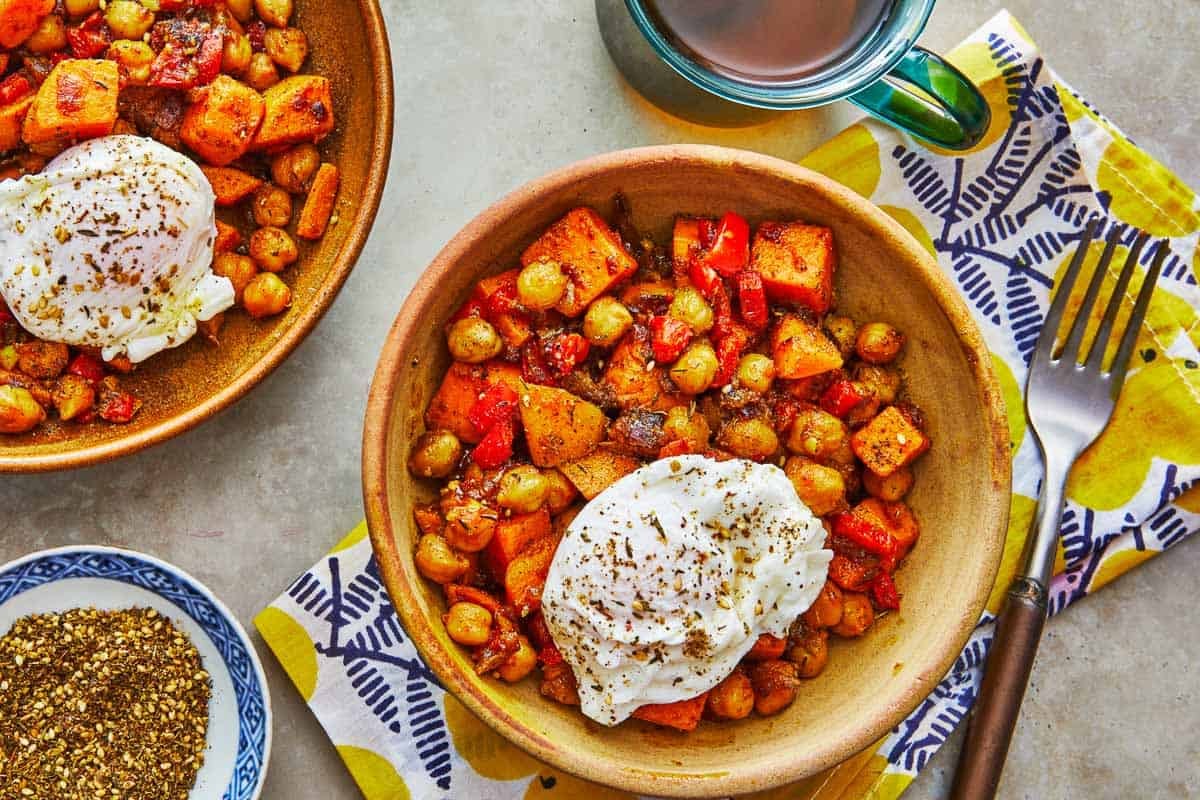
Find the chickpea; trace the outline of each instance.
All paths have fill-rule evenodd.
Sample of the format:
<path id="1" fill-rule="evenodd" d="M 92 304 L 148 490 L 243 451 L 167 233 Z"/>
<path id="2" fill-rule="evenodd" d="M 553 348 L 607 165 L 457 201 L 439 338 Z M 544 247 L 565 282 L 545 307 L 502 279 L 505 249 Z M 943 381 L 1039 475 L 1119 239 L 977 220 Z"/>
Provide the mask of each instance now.
<path id="1" fill-rule="evenodd" d="M 99 9 L 100 0 L 65 0 L 64 6 L 68 15 L 72 17 L 80 17 L 88 15 Z"/>
<path id="2" fill-rule="evenodd" d="M 244 298 L 244 291 L 251 281 L 258 273 L 258 269 L 254 261 L 250 257 L 228 252 L 216 254 L 212 268 L 214 274 L 228 278 L 233 286 L 235 293 L 235 301 L 241 305 Z"/>
<path id="3" fill-rule="evenodd" d="M 822 672 L 828 662 L 828 630 L 823 629 L 806 629 L 801 637 L 794 639 L 786 654 L 787 660 L 795 664 L 798 675 L 802 678 L 814 678 Z"/>
<path id="4" fill-rule="evenodd" d="M 248 68 L 254 55 L 249 38 L 243 34 L 231 32 L 227 37 L 223 50 L 222 61 L 222 71 L 229 74 L 241 74 Z"/>
<path id="5" fill-rule="evenodd" d="M 867 394 L 877 400 L 882 404 L 889 404 L 894 402 L 899 392 L 901 381 L 899 373 L 886 367 L 862 364 L 855 369 L 855 377 L 857 382 Z"/>
<path id="6" fill-rule="evenodd" d="M 135 0 L 110 0 L 106 6 L 105 19 L 115 39 L 141 40 L 142 36 L 150 30 L 155 20 L 155 13 Z"/>
<path id="7" fill-rule="evenodd" d="M 249 22 L 253 11 L 253 0 L 226 0 L 226 6 L 233 15 L 239 22 L 244 23 Z"/>
<path id="8" fill-rule="evenodd" d="M 93 407 L 95 400 L 95 391 L 88 379 L 72 374 L 66 374 L 59 379 L 52 393 L 53 402 L 60 419 L 68 421 L 87 411 Z"/>
<path id="9" fill-rule="evenodd" d="M 767 716 L 780 712 L 794 701 L 799 685 L 796 669 L 792 663 L 781 660 L 771 660 L 749 664 L 747 670 L 755 695 L 755 709 L 760 715 Z"/>
<path id="10" fill-rule="evenodd" d="M 754 710 L 755 696 L 750 678 L 740 669 L 736 670 L 711 690 L 707 699 L 707 707 L 711 714 L 717 718 L 729 720 L 742 719 L 748 716 Z"/>
<path id="11" fill-rule="evenodd" d="M 710 330 L 714 323 L 714 313 L 711 307 L 700 293 L 694 288 L 685 286 L 677 289 L 668 311 L 668 315 L 689 324 L 697 335 L 703 334 Z"/>
<path id="12" fill-rule="evenodd" d="M 568 285 L 568 279 L 557 262 L 548 260 L 540 260 L 525 266 L 520 272 L 517 279 L 517 291 L 520 302 L 529 309 L 538 310 L 547 310 L 554 307 L 565 293 Z"/>
<path id="13" fill-rule="evenodd" d="M 836 469 L 819 464 L 806 458 L 793 456 L 785 462 L 784 470 L 794 487 L 799 497 L 815 515 L 823 516 L 846 508 L 846 488 L 842 474 Z"/>
<path id="14" fill-rule="evenodd" d="M 711 345 L 702 341 L 690 345 L 670 369 L 669 376 L 679 389 L 686 394 L 694 395 L 701 394 L 709 388 L 719 367 L 717 356 Z"/>
<path id="15" fill-rule="evenodd" d="M 846 424 L 833 415 L 816 407 L 801 409 L 794 420 L 786 442 L 788 449 L 795 453 L 817 459 L 827 459 L 848 441 Z"/>
<path id="16" fill-rule="evenodd" d="M 299 71 L 308 54 L 308 43 L 305 33 L 297 28 L 270 28 L 265 32 L 264 41 L 265 51 L 277 65 L 292 73 Z"/>
<path id="17" fill-rule="evenodd" d="M 499 505 L 517 513 L 531 513 L 541 507 L 546 500 L 550 489 L 550 482 L 535 466 L 523 465 L 508 469 L 501 478 L 496 500 Z"/>
<path id="18" fill-rule="evenodd" d="M 21 372 L 38 379 L 52 379 L 61 374 L 67 367 L 70 355 L 68 345 L 35 340 L 17 345 L 18 360 L 17 365 Z"/>
<path id="19" fill-rule="evenodd" d="M 853 319 L 844 316 L 830 315 L 824 320 L 824 327 L 829 337 L 836 345 L 844 358 L 848 358 L 854 353 L 857 334 L 857 326 Z"/>
<path id="20" fill-rule="evenodd" d="M 17 349 L 15 344 L 8 344 L 0 349 L 0 369 L 11 370 L 15 369 L 19 359 Z"/>
<path id="21" fill-rule="evenodd" d="M 868 597 L 865 593 L 845 591 L 843 595 L 843 610 L 842 617 L 839 623 L 832 627 L 832 631 L 841 637 L 854 638 L 863 635 L 874 621 L 874 610 Z"/>
<path id="22" fill-rule="evenodd" d="M 711 435 L 711 430 L 707 419 L 700 413 L 685 406 L 674 406 L 668 411 L 664 426 L 664 431 L 668 441 L 682 440 L 687 442 L 697 449 L 702 449 L 708 446 Z"/>
<path id="23" fill-rule="evenodd" d="M 110 60 L 117 62 L 128 83 L 132 85 L 145 85 L 150 79 L 151 67 L 155 59 L 155 54 L 150 45 L 142 41 L 118 40 L 112 43 L 107 50 L 106 57 Z"/>
<path id="24" fill-rule="evenodd" d="M 309 180 L 320 166 L 320 155 L 315 145 L 308 143 L 302 143 L 280 154 L 273 159 L 270 164 L 272 179 L 276 185 L 293 194 L 305 193 Z"/>
<path id="25" fill-rule="evenodd" d="M 448 347 L 455 360 L 467 363 L 481 363 L 497 356 L 503 349 L 503 341 L 494 327 L 485 320 L 475 317 L 466 317 L 455 322 L 448 334 Z"/>
<path id="26" fill-rule="evenodd" d="M 514 683 L 523 679 L 532 672 L 537 662 L 537 654 L 528 640 L 525 636 L 518 636 L 519 644 L 518 648 L 497 670 L 500 677 L 507 682 Z"/>
<path id="27" fill-rule="evenodd" d="M 776 453 L 779 448 L 779 440 L 774 430 L 769 423 L 758 417 L 730 421 L 723 427 L 718 436 L 718 443 L 738 457 L 759 461 L 764 461 Z"/>
<path id="28" fill-rule="evenodd" d="M 590 305 L 585 315 L 583 326 L 584 336 L 593 344 L 600 346 L 614 346 L 633 324 L 633 317 L 627 307 L 611 296 L 601 296 Z"/>
<path id="29" fill-rule="evenodd" d="M 455 434 L 444 429 L 424 432 L 417 440 L 409 458 L 409 469 L 415 476 L 429 478 L 439 478 L 448 476 L 458 463 L 462 454 L 462 446 Z"/>
<path id="30" fill-rule="evenodd" d="M 62 17 L 55 14 L 51 14 L 42 18 L 36 30 L 25 41 L 23 46 L 35 54 L 46 54 L 64 49 L 67 45 L 66 26 Z"/>
<path id="31" fill-rule="evenodd" d="M 292 214 L 292 201 L 290 195 L 281 188 L 268 184 L 256 190 L 252 198 L 252 211 L 255 222 L 260 226 L 284 227 L 290 222 Z"/>
<path id="32" fill-rule="evenodd" d="M 293 11 L 293 0 L 254 0 L 254 7 L 259 17 L 268 24 L 280 28 L 286 28 Z"/>
<path id="33" fill-rule="evenodd" d="M 832 627 L 840 623 L 843 612 L 843 593 L 840 587 L 831 581 L 827 580 L 813 604 L 801 617 L 805 625 L 811 628 L 827 628 Z"/>
<path id="34" fill-rule="evenodd" d="M 439 584 L 450 583 L 461 577 L 470 566 L 469 560 L 463 555 L 454 551 L 443 536 L 436 534 L 425 534 L 420 538 L 414 558 L 418 571 L 425 577 Z"/>
<path id="35" fill-rule="evenodd" d="M 252 55 L 243 77 L 246 83 L 257 91 L 264 91 L 279 82 L 280 76 L 273 60 L 264 52 L 257 52 Z"/>
<path id="36" fill-rule="evenodd" d="M 770 389 L 775 377 L 775 368 L 773 358 L 760 354 L 751 353 L 744 356 L 740 359 L 736 372 L 737 384 L 760 394 L 764 394 Z"/>
<path id="37" fill-rule="evenodd" d="M 904 343 L 905 338 L 897 329 L 885 323 L 879 322 L 873 322 L 865 325 L 859 330 L 856 340 L 855 351 L 862 360 L 868 363 L 878 365 L 890 363 L 897 357 Z"/>
<path id="38" fill-rule="evenodd" d="M 871 495 L 885 501 L 892 502 L 900 500 L 911 488 L 914 482 L 914 477 L 911 469 L 905 465 L 886 477 L 881 477 L 866 469 L 862 477 L 864 489 Z"/>
<path id="39" fill-rule="evenodd" d="M 496 511 L 473 499 L 468 499 L 453 505 L 445 511 L 446 525 L 444 529 L 444 535 L 449 544 L 457 550 L 468 553 L 478 552 L 487 546 L 494 534 L 498 516 Z"/>
<path id="40" fill-rule="evenodd" d="M 766 661 L 780 658 L 786 649 L 788 641 L 784 638 L 765 633 L 759 635 L 753 646 L 742 658 L 746 661 Z"/>
<path id="41" fill-rule="evenodd" d="M 273 273 L 263 272 L 256 275 L 245 288 L 242 300 L 242 307 L 255 319 L 279 314 L 291 305 L 291 289 Z"/>
<path id="42" fill-rule="evenodd" d="M 549 469 L 542 473 L 548 484 L 548 488 L 545 502 L 550 514 L 556 515 L 566 511 L 571 505 L 577 495 L 577 491 L 573 483 L 564 475 L 556 469 Z"/>
<path id="43" fill-rule="evenodd" d="M 0 387 L 0 432 L 13 434 L 27 432 L 41 423 L 46 417 L 45 411 L 28 390 L 20 387 L 5 385 Z"/>
<path id="44" fill-rule="evenodd" d="M 456 643 L 466 646 L 479 646 L 487 642 L 490 637 L 493 618 L 491 612 L 476 603 L 462 601 L 453 604 L 442 618 L 448 634 Z"/>
<path id="45" fill-rule="evenodd" d="M 290 235 L 282 229 L 274 226 L 268 226 L 257 229 L 252 235 L 249 244 L 249 254 L 254 260 L 259 268 L 268 272 L 279 272 L 296 261 L 299 256 L 297 245 Z"/>

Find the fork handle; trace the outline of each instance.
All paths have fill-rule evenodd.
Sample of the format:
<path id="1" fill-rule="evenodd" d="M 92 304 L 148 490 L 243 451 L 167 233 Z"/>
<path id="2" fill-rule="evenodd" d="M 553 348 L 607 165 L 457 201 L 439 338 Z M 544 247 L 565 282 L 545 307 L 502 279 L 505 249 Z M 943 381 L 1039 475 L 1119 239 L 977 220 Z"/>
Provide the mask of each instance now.
<path id="1" fill-rule="evenodd" d="M 952 800 L 985 800 L 995 796 L 1046 619 L 1046 589 L 1041 583 L 1026 576 L 1015 580 L 1008 592 L 1005 608 L 1001 614 L 981 687 L 968 728 L 951 793 Z"/>

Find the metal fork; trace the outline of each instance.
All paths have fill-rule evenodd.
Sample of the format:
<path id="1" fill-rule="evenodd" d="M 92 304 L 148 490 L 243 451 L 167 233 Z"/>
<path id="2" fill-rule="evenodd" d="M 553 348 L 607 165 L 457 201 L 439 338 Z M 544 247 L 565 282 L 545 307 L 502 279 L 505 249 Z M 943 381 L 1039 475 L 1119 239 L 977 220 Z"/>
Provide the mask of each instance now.
<path id="1" fill-rule="evenodd" d="M 1025 392 L 1026 413 L 1043 457 L 1045 468 L 1035 532 L 1026 543 L 1023 568 L 1013 580 L 997 625 L 994 643 L 960 757 L 951 796 L 957 800 L 992 798 L 998 785 L 1047 614 L 1047 588 L 1052 572 L 1068 474 L 1077 457 L 1100 435 L 1109 422 L 1168 247 L 1165 241 L 1159 245 L 1121 337 L 1118 349 L 1107 371 L 1103 364 L 1120 306 L 1148 238 L 1143 232 L 1135 239 L 1088 353 L 1080 352 L 1086 328 L 1119 240 L 1119 230 L 1113 229 L 1075 319 L 1071 323 L 1060 355 L 1054 352 L 1067 303 L 1099 225 L 1095 218 L 1089 222 L 1054 299 L 1034 351 Z"/>

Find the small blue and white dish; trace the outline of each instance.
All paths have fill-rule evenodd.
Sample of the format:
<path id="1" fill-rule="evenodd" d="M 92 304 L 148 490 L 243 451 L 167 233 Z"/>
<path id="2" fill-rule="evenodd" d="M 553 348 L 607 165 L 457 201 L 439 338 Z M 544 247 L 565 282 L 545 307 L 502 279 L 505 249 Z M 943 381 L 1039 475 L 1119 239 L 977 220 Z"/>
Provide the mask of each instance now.
<path id="1" fill-rule="evenodd" d="M 189 800 L 256 800 L 260 795 L 268 765 L 272 736 L 270 699 L 262 665 L 244 630 L 229 610 L 208 589 L 184 571 L 153 557 L 127 550 L 100 546 L 73 546 L 38 552 L 0 566 L 0 637 L 7 633 L 15 621 L 28 615 L 59 612 L 79 607 L 116 610 L 134 607 L 152 607 L 189 635 L 211 677 L 212 690 L 205 762 L 198 775 Z"/>

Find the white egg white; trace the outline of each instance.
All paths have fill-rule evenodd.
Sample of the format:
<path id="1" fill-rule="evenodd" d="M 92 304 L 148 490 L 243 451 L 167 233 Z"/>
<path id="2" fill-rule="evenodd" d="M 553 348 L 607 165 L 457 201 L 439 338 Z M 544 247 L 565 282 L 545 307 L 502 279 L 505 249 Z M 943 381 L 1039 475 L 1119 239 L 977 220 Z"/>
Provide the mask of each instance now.
<path id="1" fill-rule="evenodd" d="M 788 477 L 778 467 L 741 460 L 717 461 L 697 454 L 655 461 L 622 478 L 588 503 L 570 525 L 556 550 L 542 596 L 543 614 L 552 637 L 577 679 L 583 714 L 605 725 L 616 725 L 642 705 L 669 703 L 694 697 L 723 681 L 763 633 L 785 636 L 793 621 L 813 604 L 825 580 L 832 553 L 824 548 L 825 532 L 820 520 L 801 501 Z"/>
<path id="2" fill-rule="evenodd" d="M 124 354 L 134 363 L 188 340 L 197 331 L 197 321 L 205 321 L 234 304 L 234 290 L 229 280 L 211 273 L 215 233 L 215 199 L 212 188 L 196 164 L 183 155 L 151 139 L 126 134 L 93 139 L 62 152 L 40 173 L 0 183 L 0 293 L 22 326 L 37 338 L 79 346 L 100 347 L 106 360 Z"/>

